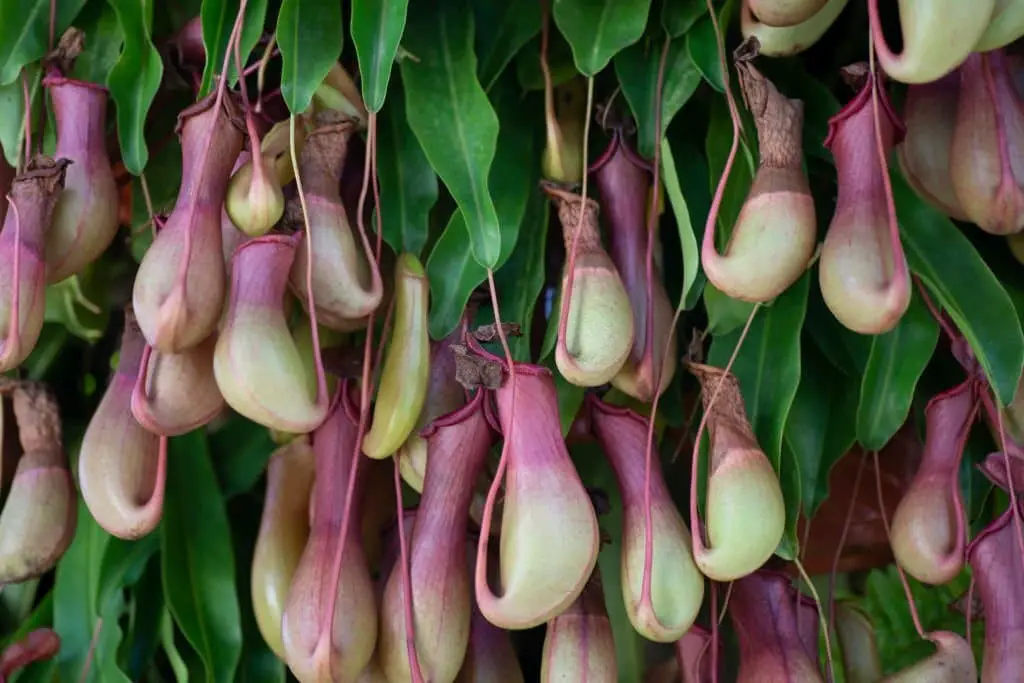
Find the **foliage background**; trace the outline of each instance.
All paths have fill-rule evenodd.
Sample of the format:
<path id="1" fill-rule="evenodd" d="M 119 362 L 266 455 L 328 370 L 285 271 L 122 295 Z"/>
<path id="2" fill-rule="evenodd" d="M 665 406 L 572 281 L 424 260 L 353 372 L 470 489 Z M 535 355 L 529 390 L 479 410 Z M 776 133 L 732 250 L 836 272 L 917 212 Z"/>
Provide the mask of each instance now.
<path id="1" fill-rule="evenodd" d="M 552 363 L 553 326 L 548 323 L 564 254 L 559 229 L 538 186 L 543 143 L 543 86 L 538 64 L 541 7 L 535 0 L 444 0 L 410 3 L 394 0 L 249 0 L 243 32 L 243 54 L 259 59 L 261 37 L 276 31 L 281 56 L 270 68 L 291 111 L 301 111 L 336 59 L 358 75 L 368 108 L 379 113 L 378 163 L 384 240 L 394 251 L 409 250 L 424 258 L 431 285 L 430 335 L 438 339 L 454 328 L 469 298 L 494 265 L 503 318 L 521 323 L 525 334 L 512 343 L 517 359 Z M 249 603 L 248 572 L 261 507 L 263 467 L 273 448 L 266 430 L 235 416 L 171 441 L 167 503 L 160 529 L 137 543 L 108 537 L 81 506 L 75 541 L 53 574 L 0 592 L 0 628 L 7 643 L 34 627 L 52 624 L 64 641 L 58 659 L 29 667 L 19 681 L 284 681 L 285 669 L 261 642 Z M 233 0 L 58 0 L 55 34 L 74 24 L 86 33 L 86 51 L 77 61 L 73 76 L 108 85 L 114 102 L 109 130 L 126 202 L 124 237 L 80 280 L 82 292 L 101 312 L 87 310 L 68 286 L 50 288 L 43 336 L 21 374 L 53 385 L 65 415 L 65 440 L 72 458 L 114 364 L 121 323 L 117 311 L 129 298 L 134 269 L 150 240 L 143 177 L 156 213 L 169 211 L 177 192 L 182 163 L 173 120 L 194 98 L 169 41 L 190 17 L 201 16 L 208 59 L 201 83 L 209 92 L 239 6 Z M 578 73 L 594 77 L 598 102 L 617 92 L 637 119 L 639 152 L 660 155 L 666 202 L 660 226 L 668 291 L 685 313 L 678 335 L 684 345 L 694 330 L 709 330 L 711 364 L 725 365 L 750 309 L 706 285 L 697 258 L 711 197 L 732 138 L 713 28 L 703 0 L 554 0 L 549 58 L 557 85 Z M 841 328 L 824 306 L 813 269 L 775 302 L 758 313 L 735 366 L 754 428 L 783 482 L 790 524 L 779 556 L 791 559 L 799 553 L 798 516 L 812 517 L 829 494 L 827 473 L 855 445 L 880 450 L 909 418 L 918 426 L 926 400 L 963 377 L 918 293 L 896 330 L 872 339 Z M 1002 240 L 951 221 L 918 199 L 893 166 L 893 181 L 903 243 L 911 269 L 965 333 L 1002 402 L 1012 399 L 1024 360 L 1020 320 L 1024 275 Z M 839 80 L 838 67 L 867 58 L 866 8 L 853 1 L 819 43 L 795 58 L 759 60 L 759 66 L 785 94 L 805 100 L 805 156 L 823 234 L 835 204 L 835 169 L 823 144 L 828 120 L 853 93 Z M 25 115 L 23 85 L 32 97 L 33 129 L 39 130 L 43 110 L 38 61 L 47 48 L 49 1 L 0 0 L 0 141 L 9 159 L 16 158 Z M 875 621 L 887 671 L 917 660 L 928 650 L 915 637 L 891 568 L 840 579 L 839 590 L 859 601 Z M 674 456 L 685 440 L 694 383 L 681 372 L 661 403 L 662 451 L 669 484 L 683 502 L 689 466 Z M 613 510 L 601 523 L 612 539 L 600 557 L 608 595 L 618 596 L 618 521 L 610 473 L 600 457 L 581 448 L 573 453 L 586 483 L 609 492 Z M 999 504 L 972 465 L 992 449 L 990 438 L 975 435 L 961 476 L 975 531 Z M 727 232 L 741 206 L 757 162 L 756 135 L 749 124 L 719 217 L 719 229 Z M 639 680 L 649 646 L 633 633 L 617 599 L 610 600 L 622 681 Z M 951 589 L 915 588 L 926 625 L 963 631 L 963 619 L 947 607 L 966 585 L 966 576 Z M 663 136 L 653 129 L 658 60 L 664 42 L 670 40 L 662 105 Z M 559 382 L 560 409 L 566 427 L 582 400 L 582 390 Z M 715 4 L 731 49 L 738 41 L 735 0 Z M 595 159 L 606 140 L 595 125 L 589 155 Z M 536 651 L 537 634 L 526 633 L 522 646 Z M 43 128 L 52 151 L 53 121 Z M 902 85 L 890 87 L 898 107 Z"/>

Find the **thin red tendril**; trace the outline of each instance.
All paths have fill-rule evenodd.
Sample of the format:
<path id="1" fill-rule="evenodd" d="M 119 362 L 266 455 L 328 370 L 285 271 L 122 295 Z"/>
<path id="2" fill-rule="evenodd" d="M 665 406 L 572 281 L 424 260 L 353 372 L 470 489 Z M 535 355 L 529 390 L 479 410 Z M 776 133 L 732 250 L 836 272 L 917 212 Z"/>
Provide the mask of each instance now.
<path id="1" fill-rule="evenodd" d="M 227 74 L 232 54 L 232 45 L 239 39 L 248 0 L 241 0 L 238 12 L 226 46 L 220 77 L 214 100 L 213 108 L 214 116 L 219 118 L 226 90 Z M 179 265 L 175 288 L 180 288 L 182 302 L 187 302 L 188 273 L 193 247 L 193 235 L 194 215 L 185 231 L 184 247 Z M 207 130 L 206 143 L 202 146 L 197 166 L 200 170 L 200 175 L 196 183 L 196 187 L 202 187 L 205 183 L 205 177 L 208 167 L 207 161 L 213 148 L 212 140 L 216 124 L 216 117 L 210 124 Z M 314 350 L 318 351 L 318 339 L 314 333 Z M 184 304 L 186 316 L 188 308 Z"/>
<path id="2" fill-rule="evenodd" d="M 478 591 L 481 585 L 487 586 L 487 552 L 492 526 L 492 519 L 495 502 L 507 468 L 509 445 L 511 441 L 511 434 L 502 434 L 503 440 L 498 466 L 488 490 L 481 518 L 481 532 L 478 539 L 474 581 Z M 514 360 L 506 337 L 498 303 L 497 290 L 492 269 L 488 269 L 488 283 L 492 306 L 494 310 L 495 324 L 508 367 L 510 394 L 509 418 L 507 424 L 510 432 L 516 425 L 515 420 L 517 392 L 517 377 Z"/>
<path id="3" fill-rule="evenodd" d="M 21 75 L 21 80 L 24 104 L 24 146 L 23 153 L 24 159 L 22 168 L 26 168 L 31 160 L 32 152 L 31 108 L 32 102 L 29 90 L 26 71 L 23 69 Z"/>
<path id="4" fill-rule="evenodd" d="M 902 568 L 898 563 L 894 563 L 903 588 L 914 627 L 921 639 L 928 639 L 921 622 L 910 585 Z M 891 530 L 883 498 L 881 483 L 880 469 L 877 450 L 872 452 L 875 474 L 876 494 L 880 512 L 886 533 L 891 542 Z"/>
<path id="5" fill-rule="evenodd" d="M 841 556 L 847 539 L 849 528 L 851 524 L 861 483 L 864 467 L 867 460 L 867 453 L 862 453 L 853 484 L 851 496 L 840 537 L 833 558 L 829 580 L 828 615 L 828 624 L 834 624 L 836 619 L 835 608 L 835 581 Z"/>
<path id="6" fill-rule="evenodd" d="M 738 149 L 742 126 L 740 115 L 731 90 L 730 75 L 723 38 L 717 16 L 714 11 L 711 0 L 706 0 L 707 9 L 711 19 L 714 30 L 725 95 L 730 114 L 733 134 L 729 152 L 706 220 L 704 242 L 709 243 L 714 249 L 714 237 L 721 206 Z"/>
<path id="7" fill-rule="evenodd" d="M 342 522 L 340 543 L 336 551 L 333 566 L 333 575 L 339 578 L 343 550 L 349 533 L 351 509 L 359 463 L 362 457 L 362 446 L 369 417 L 371 386 L 373 382 L 373 358 L 372 349 L 376 311 L 370 311 L 368 318 L 363 353 L 362 377 L 360 384 L 360 400 L 358 429 L 350 471 Z M 368 117 L 367 148 L 361 188 L 357 208 L 356 223 L 366 250 L 369 255 L 368 240 L 366 236 L 364 215 L 367 198 L 372 176 L 379 223 L 379 202 L 376 181 L 376 112 L 370 112 Z M 380 229 L 378 226 L 378 249 L 375 255 L 376 264 L 379 269 L 380 251 Z M 332 609 L 329 625 L 329 632 L 333 632 L 336 615 Z M 413 673 L 418 669 L 418 662 L 414 659 L 409 662 Z M 338 584 L 336 579 L 331 592 L 332 597 L 336 599 Z M 396 504 L 401 507 L 401 497 Z M 399 510 L 399 521 L 403 515 Z"/>
<path id="8" fill-rule="evenodd" d="M 655 138 L 652 198 L 647 217 L 646 283 L 646 321 L 644 357 L 654 356 L 653 291 L 653 247 L 656 233 L 660 175 L 660 146 L 662 122 L 662 100 L 665 70 L 671 37 L 666 36 L 660 58 L 655 97 Z M 641 589 L 641 603 L 653 603 L 652 587 L 653 559 L 653 537 L 651 487 L 654 430 L 664 368 L 670 348 L 670 344 L 665 347 L 660 363 L 656 363 L 653 379 L 654 393 L 648 427 L 645 455 L 644 526 L 645 547 Z M 674 334 L 675 325 L 681 308 L 677 308 L 670 334 Z M 654 620 L 660 621 L 653 609 Z"/>
<path id="9" fill-rule="evenodd" d="M 717 381 L 706 408 L 702 415 L 694 441 L 691 464 L 690 518 L 691 534 L 694 548 L 704 548 L 705 544 L 699 520 L 697 485 L 699 474 L 700 447 L 702 437 L 707 425 L 708 418 L 725 382 L 725 375 L 728 375 L 748 334 L 755 317 L 761 305 L 755 304 L 750 313 L 734 349 L 723 371 L 723 377 Z M 710 466 L 708 475 L 710 478 Z"/>

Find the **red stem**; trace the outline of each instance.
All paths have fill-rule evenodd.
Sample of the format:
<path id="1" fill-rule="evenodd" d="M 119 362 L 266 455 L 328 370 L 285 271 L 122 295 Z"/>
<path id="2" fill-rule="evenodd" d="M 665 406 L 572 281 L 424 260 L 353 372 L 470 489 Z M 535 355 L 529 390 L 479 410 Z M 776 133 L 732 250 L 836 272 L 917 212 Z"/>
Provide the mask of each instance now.
<path id="1" fill-rule="evenodd" d="M 901 582 L 915 629 L 921 639 L 927 639 L 917 610 L 912 591 L 902 567 L 898 563 L 894 563 Z M 885 507 L 882 493 L 879 463 L 877 451 L 872 451 L 875 474 L 876 492 L 878 505 L 887 537 L 891 538 L 891 531 L 887 513 Z"/>
<path id="2" fill-rule="evenodd" d="M 655 138 L 652 198 L 647 217 L 646 283 L 646 321 L 644 357 L 654 357 L 653 293 L 653 247 L 656 233 L 660 175 L 660 146 L 662 122 L 662 105 L 664 78 L 668 52 L 672 38 L 666 35 L 660 59 L 655 96 Z M 665 358 L 669 352 L 670 345 L 666 344 L 661 362 L 657 363 L 653 377 L 654 393 L 649 421 L 645 454 L 644 527 L 645 540 L 644 563 L 641 590 L 641 602 L 652 604 L 653 539 L 651 489 L 651 478 L 654 430 Z M 655 621 L 657 616 L 652 608 Z"/>

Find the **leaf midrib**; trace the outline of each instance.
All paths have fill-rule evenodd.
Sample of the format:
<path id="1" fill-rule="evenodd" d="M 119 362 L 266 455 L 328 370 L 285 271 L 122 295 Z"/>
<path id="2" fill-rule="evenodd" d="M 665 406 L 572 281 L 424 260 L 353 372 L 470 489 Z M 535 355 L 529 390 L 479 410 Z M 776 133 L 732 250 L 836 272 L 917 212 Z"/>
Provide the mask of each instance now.
<path id="1" fill-rule="evenodd" d="M 452 118 L 457 135 L 459 150 L 467 169 L 473 169 L 472 161 L 465 138 L 465 126 L 457 105 L 458 97 L 458 90 L 453 76 L 452 57 L 448 39 L 447 12 L 442 11 L 439 16 L 440 49 L 451 102 Z M 483 207 L 480 206 L 478 180 L 471 171 L 467 174 L 472 196 L 470 197 L 478 228 L 485 224 Z M 474 231 L 470 227 L 470 222 L 464 212 L 464 218 L 472 248 L 474 242 L 473 235 Z M 481 243 L 480 248 L 485 247 Z"/>
<path id="2" fill-rule="evenodd" d="M 28 18 L 23 25 L 21 32 L 17 34 L 17 38 L 13 43 L 5 61 L 0 67 L 0 73 L 6 71 L 9 66 L 13 56 L 21 45 L 27 35 L 29 34 L 34 22 L 39 15 L 43 6 L 47 4 L 42 0 L 40 0 L 36 3 L 34 11 L 30 13 Z"/>
<path id="3" fill-rule="evenodd" d="M 875 432 L 879 425 L 883 414 L 889 414 L 888 405 L 883 406 L 878 397 L 887 397 L 890 392 L 897 353 L 893 351 L 900 348 L 902 339 L 902 325 L 897 325 L 892 332 L 891 345 L 883 348 L 884 373 L 881 381 L 876 383 L 873 394 L 876 399 L 870 403 L 874 408 L 869 408 L 866 427 L 872 442 L 876 441 Z M 868 359 L 868 366 L 871 366 L 871 358 L 877 345 L 883 343 L 877 335 L 872 343 L 872 351 Z"/>

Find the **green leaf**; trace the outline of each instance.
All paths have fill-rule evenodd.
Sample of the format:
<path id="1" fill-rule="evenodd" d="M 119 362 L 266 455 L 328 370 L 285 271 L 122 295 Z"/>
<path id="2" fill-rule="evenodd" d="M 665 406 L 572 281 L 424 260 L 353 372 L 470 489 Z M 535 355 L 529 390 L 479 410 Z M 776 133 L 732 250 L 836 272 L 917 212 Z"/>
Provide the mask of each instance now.
<path id="1" fill-rule="evenodd" d="M 475 262 L 465 245 L 469 239 L 468 231 L 461 211 L 456 210 L 436 242 L 426 263 L 426 269 L 431 289 L 429 318 L 430 334 L 433 339 L 441 339 L 453 330 L 459 322 L 472 291 L 486 278 L 486 271 Z"/>
<path id="2" fill-rule="evenodd" d="M 240 0 L 203 0 L 200 14 L 202 26 L 203 40 L 207 58 L 202 77 L 199 96 L 204 96 L 211 92 L 215 83 L 214 78 L 223 71 L 226 50 L 240 7 Z M 239 52 L 244 65 L 262 32 L 266 14 L 268 0 L 248 0 L 239 43 Z M 228 59 L 228 84 L 233 85 L 238 79 L 234 53 Z"/>
<path id="3" fill-rule="evenodd" d="M 724 82 L 713 21 L 711 15 L 705 15 L 698 19 L 686 34 L 686 49 L 695 66 L 702 74 L 705 80 L 716 90 L 721 93 L 725 92 Z M 719 27 L 723 30 L 728 27 L 736 4 L 736 0 L 728 0 L 722 7 L 717 16 Z"/>
<path id="4" fill-rule="evenodd" d="M 805 322 L 805 328 L 817 347 L 831 363 L 835 367 L 848 376 L 856 378 L 858 386 L 866 366 L 872 338 L 854 333 L 839 323 L 825 303 L 821 293 L 818 276 L 814 275 L 808 302 L 808 311 Z"/>
<path id="5" fill-rule="evenodd" d="M 96 667 L 87 665 L 95 629 L 99 627 L 100 605 L 98 600 L 103 556 L 111 537 L 94 520 L 83 500 L 79 500 L 75 539 L 57 565 L 54 592 L 54 627 L 61 639 L 61 649 L 56 659 L 62 680 L 93 682 L 102 680 Z M 83 676 L 88 666 L 88 675 Z"/>
<path id="6" fill-rule="evenodd" d="M 121 616 L 125 609 L 125 598 L 123 592 L 116 592 L 106 605 L 101 605 L 100 616 L 102 620 L 102 625 L 96 641 L 96 646 L 90 671 L 95 670 L 98 675 L 97 680 L 107 683 L 131 683 L 130 679 L 120 668 L 117 661 L 117 650 L 123 639 L 124 634 L 119 623 Z"/>
<path id="7" fill-rule="evenodd" d="M 352 0 L 350 31 L 357 55 L 361 78 L 362 93 L 365 105 L 370 112 L 380 111 L 384 104 L 392 69 L 406 22 L 408 0 Z"/>
<path id="8" fill-rule="evenodd" d="M 696 297 L 690 294 L 694 292 L 699 270 L 699 249 L 689 207 L 681 187 L 675 159 L 668 138 L 661 140 L 662 175 L 666 193 L 676 221 L 681 246 L 682 258 L 683 282 L 679 302 L 681 308 L 688 310 L 696 303 Z"/>
<path id="9" fill-rule="evenodd" d="M 437 176 L 407 122 L 403 92 L 400 79 L 396 79 L 390 90 L 390 103 L 380 112 L 377 145 L 377 168 L 380 186 L 382 231 L 384 240 L 398 253 L 405 251 L 421 256 L 429 235 L 429 215 L 438 198 Z"/>
<path id="10" fill-rule="evenodd" d="M 571 47 L 577 68 L 584 75 L 593 77 L 604 68 L 615 54 L 640 39 L 645 29 L 651 4 L 650 0 L 553 0 L 553 19 Z"/>
<path id="11" fill-rule="evenodd" d="M 754 304 L 729 297 L 708 281 L 704 288 L 703 296 L 708 318 L 708 329 L 715 335 L 729 334 L 742 328 L 749 316 Z"/>
<path id="12" fill-rule="evenodd" d="M 785 509 L 785 523 L 783 537 L 776 551 L 777 555 L 786 560 L 791 561 L 799 556 L 800 546 L 800 539 L 798 535 L 798 521 L 800 514 L 803 497 L 801 472 L 796 454 L 784 440 L 780 464 L 779 477 L 780 486 L 783 494 Z"/>
<path id="13" fill-rule="evenodd" d="M 246 10 L 239 43 L 239 51 L 244 69 L 253 51 L 263 34 L 268 6 L 268 0 L 247 0 Z M 230 86 L 238 82 L 239 76 L 234 55 L 229 59 L 228 74 L 228 82 Z M 218 63 L 217 68 L 221 68 Z"/>
<path id="14" fill-rule="evenodd" d="M 497 3 L 490 0 L 472 0 L 476 21 L 476 53 L 479 59 L 478 76 L 484 89 L 490 89 L 515 55 L 541 30 L 541 4 L 532 0 L 509 0 L 503 3 Z"/>
<path id="15" fill-rule="evenodd" d="M 189 683 L 189 671 L 188 666 L 177 645 L 174 638 L 175 633 L 174 624 L 170 611 L 165 609 L 161 619 L 160 635 L 161 645 L 166 655 L 177 683 Z"/>
<path id="16" fill-rule="evenodd" d="M 278 17 L 277 36 L 282 62 L 281 93 L 291 113 L 297 115 L 306 110 L 316 89 L 320 86 L 332 67 L 336 64 L 343 46 L 343 31 L 341 11 L 341 4 L 332 0 L 283 0 Z"/>
<path id="17" fill-rule="evenodd" d="M 0 146 L 8 163 L 17 168 L 25 127 L 25 101 L 21 78 L 9 84 L 0 85 Z M 25 80 L 27 81 L 32 113 L 30 120 L 32 129 L 36 130 L 42 113 L 41 86 L 41 73 L 38 64 L 30 64 L 25 67 Z"/>
<path id="18" fill-rule="evenodd" d="M 236 14 L 231 12 L 231 0 L 203 0 L 200 13 L 204 46 L 207 59 L 202 76 L 200 88 L 198 95 L 202 98 L 212 90 L 214 76 L 221 71 L 226 48 L 232 29 Z"/>
<path id="19" fill-rule="evenodd" d="M 780 468 L 783 433 L 798 387 L 801 375 L 800 334 L 806 309 L 810 272 L 807 272 L 771 305 L 762 307 L 757 312 L 732 368 L 740 384 L 749 419 L 762 449 L 778 472 Z M 739 340 L 740 331 L 723 335 L 716 335 L 709 351 L 709 364 L 725 368 Z"/>
<path id="20" fill-rule="evenodd" d="M 162 526 L 161 553 L 163 584 L 168 606 L 178 626 L 204 663 L 207 682 L 228 683 L 234 680 L 242 645 L 238 597 L 236 592 L 234 556 L 231 545 L 231 534 L 224 504 L 216 479 L 204 432 L 197 430 L 171 440 L 168 461 L 167 486 L 169 491 L 187 491 L 188 495 L 167 496 Z"/>
<path id="21" fill-rule="evenodd" d="M 935 349 L 938 339 L 938 325 L 915 290 L 910 306 L 896 327 L 888 333 L 874 337 L 862 382 L 857 415 L 857 438 L 866 451 L 880 450 L 892 437 L 907 419 L 917 384 Z"/>
<path id="22" fill-rule="evenodd" d="M 673 0 L 662 3 L 661 22 L 666 31 L 672 38 L 676 38 L 686 33 L 707 11 L 706 0 Z"/>
<path id="23" fill-rule="evenodd" d="M 10 84 L 18 78 L 22 67 L 43 57 L 49 48 L 50 0 L 4 0 L 0 5 L 0 85 Z M 86 0 L 64 0 L 57 2 L 54 26 L 55 42 L 73 22 L 85 4 Z"/>
<path id="24" fill-rule="evenodd" d="M 101 567 L 98 599 L 101 609 L 110 604 L 118 597 L 124 587 L 136 584 L 151 559 L 159 548 L 159 536 L 154 533 L 135 541 L 128 541 L 117 538 L 111 538 L 105 550 Z"/>
<path id="25" fill-rule="evenodd" d="M 859 386 L 847 380 L 836 370 L 813 344 L 804 344 L 801 362 L 801 379 L 787 419 L 784 434 L 785 449 L 791 452 L 800 474 L 801 488 L 801 504 L 806 517 L 811 519 L 828 494 L 828 476 L 833 464 L 847 452 L 854 442 L 854 418 Z"/>
<path id="26" fill-rule="evenodd" d="M 585 389 L 571 383 L 562 376 L 555 366 L 554 362 L 550 360 L 549 365 L 553 374 L 556 387 L 559 415 L 563 437 L 567 435 L 583 403 L 585 396 Z"/>
<path id="27" fill-rule="evenodd" d="M 126 672 L 133 681 L 142 680 L 143 673 L 150 665 L 160 646 L 160 629 L 163 616 L 166 612 L 162 586 L 160 561 L 158 557 L 151 556 L 141 576 L 131 591 L 132 603 L 129 609 L 132 616 L 121 654 Z M 153 535 L 159 547 L 159 536 Z"/>
<path id="28" fill-rule="evenodd" d="M 557 87 L 578 76 L 570 46 L 559 32 L 553 31 L 549 34 L 548 55 L 548 63 L 553 87 Z M 526 91 L 543 91 L 545 86 L 539 60 L 541 41 L 539 35 L 530 40 L 516 58 L 516 74 L 522 89 Z"/>
<path id="29" fill-rule="evenodd" d="M 225 498 L 230 498 L 250 490 L 263 474 L 267 463 L 275 447 L 266 428 L 234 413 L 226 423 L 210 435 L 210 450 L 217 454 L 214 464 L 219 484 Z"/>
<path id="30" fill-rule="evenodd" d="M 751 163 L 746 163 L 740 149 L 738 149 L 723 195 L 717 219 L 717 233 L 715 242 L 720 248 L 725 245 L 742 209 L 752 183 L 755 169 Z M 709 169 L 709 186 L 713 194 L 724 172 L 733 136 L 732 121 L 724 98 L 715 98 L 711 108 L 709 125 L 705 141 L 705 148 Z"/>
<path id="31" fill-rule="evenodd" d="M 124 48 L 117 63 L 110 72 L 107 83 L 116 106 L 118 134 L 125 167 L 134 175 L 141 174 L 148 161 L 148 149 L 144 134 L 146 118 L 162 79 L 163 71 L 163 62 L 152 42 L 150 34 L 151 20 L 151 9 L 146 13 L 144 5 L 136 0 L 108 0 L 116 13 L 125 37 Z"/>
<path id="32" fill-rule="evenodd" d="M 636 119 L 638 132 L 638 150 L 645 159 L 653 158 L 656 145 L 660 143 L 671 121 L 696 90 L 703 78 L 688 56 L 684 47 L 684 41 L 671 42 L 666 59 L 661 108 L 662 115 L 660 136 L 655 130 L 656 103 L 658 92 L 658 78 L 663 44 L 661 40 L 649 45 L 645 40 L 634 44 L 616 55 L 614 61 L 615 71 L 625 97 Z"/>
<path id="33" fill-rule="evenodd" d="M 124 40 L 124 30 L 112 6 L 107 2 L 95 2 L 87 5 L 75 23 L 84 33 L 84 49 L 75 61 L 71 74 L 72 78 L 93 83 L 105 83 L 110 72 L 117 60 Z"/>
<path id="34" fill-rule="evenodd" d="M 1012 401 L 1024 364 L 1024 335 L 1009 296 L 970 243 L 948 218 L 918 198 L 897 170 L 891 169 L 892 182 L 902 240 L 910 268 L 929 288 L 966 338 L 982 366 L 999 400 L 1005 405 Z"/>
<path id="35" fill-rule="evenodd" d="M 544 284 L 546 260 L 545 255 L 550 213 L 548 199 L 540 189 L 535 187 L 529 197 L 522 230 L 513 253 L 505 264 L 495 275 L 496 286 L 499 296 L 503 320 L 520 323 L 521 336 L 509 338 L 509 345 L 514 359 L 521 362 L 531 362 L 531 350 L 532 328 L 535 307 L 539 301 Z"/>
<path id="36" fill-rule="evenodd" d="M 403 82 L 405 86 L 407 119 L 429 161 L 455 200 L 465 221 L 473 257 L 483 268 L 496 267 L 502 245 L 501 227 L 489 184 L 495 180 L 490 175 L 498 142 L 498 118 L 476 76 L 476 60 L 473 50 L 474 22 L 467 0 L 454 0 L 435 6 L 431 3 L 416 3 L 410 13 L 405 48 L 419 60 L 404 59 L 400 62 Z"/>
<path id="37" fill-rule="evenodd" d="M 500 253 L 495 267 L 500 268 L 512 253 L 517 241 L 531 189 L 537 186 L 540 171 L 534 153 L 536 138 L 531 122 L 519 114 L 521 104 L 511 79 L 503 79 L 492 92 L 495 108 L 502 113 L 502 125 L 497 146 L 503 165 L 492 168 L 490 181 L 501 229 Z M 430 335 L 440 340 L 456 327 L 472 292 L 487 276 L 486 269 L 473 260 L 467 249 L 468 232 L 462 211 L 456 211 L 433 248 L 425 266 L 431 288 Z"/>

